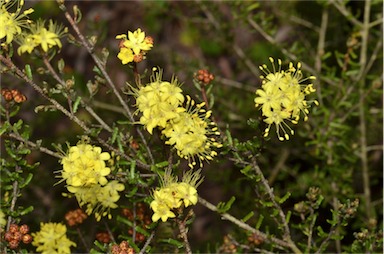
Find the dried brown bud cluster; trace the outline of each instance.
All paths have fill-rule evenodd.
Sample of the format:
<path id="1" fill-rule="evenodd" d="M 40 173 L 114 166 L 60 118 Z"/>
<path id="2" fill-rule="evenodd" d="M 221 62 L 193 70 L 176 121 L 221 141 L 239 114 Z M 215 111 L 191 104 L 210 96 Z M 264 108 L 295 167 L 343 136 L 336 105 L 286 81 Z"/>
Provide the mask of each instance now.
<path id="1" fill-rule="evenodd" d="M 83 209 L 78 208 L 78 209 L 71 211 L 70 211 L 65 214 L 65 218 L 69 226 L 74 226 L 83 223 L 83 222 L 87 217 L 87 215 L 81 210 Z"/>
<path id="2" fill-rule="evenodd" d="M 111 242 L 111 238 L 109 234 L 106 232 L 100 232 L 96 234 L 96 239 L 100 242 L 105 243 L 109 243 Z"/>
<path id="3" fill-rule="evenodd" d="M 114 254 L 134 254 L 134 249 L 131 247 L 130 247 L 128 242 L 127 241 L 123 241 L 119 244 L 116 244 L 111 247 L 111 253 Z"/>
<path id="4" fill-rule="evenodd" d="M 221 245 L 220 250 L 225 253 L 237 253 L 237 247 L 233 242 L 230 237 L 231 236 L 225 235 L 223 240 L 223 244 Z"/>
<path id="5" fill-rule="evenodd" d="M 19 247 L 19 244 L 21 240 L 24 244 L 28 244 L 32 242 L 32 237 L 29 233 L 28 235 L 29 229 L 28 225 L 25 224 L 20 226 L 20 227 L 16 224 L 11 224 L 8 231 L 5 233 L 4 238 L 8 243 L 11 249 L 15 249 Z"/>
<path id="6" fill-rule="evenodd" d="M 251 234 L 249 237 L 248 235 L 248 240 L 250 244 L 258 246 L 259 245 L 263 243 L 264 241 L 263 237 L 262 237 L 259 235 L 255 233 Z"/>
<path id="7" fill-rule="evenodd" d="M 194 76 L 196 80 L 200 83 L 204 85 L 208 85 L 210 82 L 214 80 L 214 75 L 209 72 L 208 70 L 204 69 L 200 69 Z"/>
<path id="8" fill-rule="evenodd" d="M 1 91 L 1 93 L 5 100 L 9 102 L 12 101 L 13 101 L 17 103 L 21 103 L 27 100 L 27 97 L 18 90 L 16 89 L 11 89 L 11 90 L 6 88 L 2 88 Z"/>

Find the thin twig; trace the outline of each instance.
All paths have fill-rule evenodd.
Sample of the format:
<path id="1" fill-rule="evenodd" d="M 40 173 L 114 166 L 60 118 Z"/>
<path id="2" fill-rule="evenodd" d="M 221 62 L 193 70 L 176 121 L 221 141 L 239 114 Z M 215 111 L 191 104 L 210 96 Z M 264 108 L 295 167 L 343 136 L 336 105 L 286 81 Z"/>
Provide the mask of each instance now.
<path id="1" fill-rule="evenodd" d="M 260 75 L 259 69 L 253 63 L 246 55 L 244 52 L 238 45 L 234 44 L 233 47 L 234 51 L 243 61 L 255 77 L 259 77 Z M 199 0 L 195 0 L 195 2 L 197 2 L 209 21 L 214 27 L 218 32 L 222 32 L 220 24 L 215 18 L 214 16 L 203 3 Z"/>
<path id="2" fill-rule="evenodd" d="M 185 227 L 185 222 L 181 220 L 176 218 L 176 221 L 178 225 L 181 238 L 182 238 L 184 243 L 185 253 L 190 254 L 192 254 L 192 251 L 189 242 L 187 234 L 186 225 Z"/>
<path id="3" fill-rule="evenodd" d="M 330 3 L 334 5 L 339 12 L 344 16 L 352 23 L 357 26 L 360 27 L 362 26 L 362 23 L 354 17 L 354 15 L 347 10 L 344 5 L 343 5 L 339 2 L 335 0 L 331 0 Z"/>
<path id="4" fill-rule="evenodd" d="M 227 213 L 220 213 L 220 216 L 224 219 L 230 221 L 241 228 L 253 233 L 257 235 L 263 239 L 263 241 L 267 242 L 271 242 L 275 243 L 278 247 L 282 248 L 289 248 L 290 246 L 288 243 L 283 240 L 270 236 L 254 228 L 231 215 Z M 210 203 L 206 200 L 200 197 L 199 198 L 199 203 L 201 204 L 210 210 L 215 212 L 219 212 L 216 206 Z"/>
<path id="5" fill-rule="evenodd" d="M 310 215 L 307 217 L 311 217 L 312 219 L 312 221 L 309 227 L 308 237 L 307 242 L 307 247 L 305 251 L 305 253 L 310 253 L 311 248 L 312 244 L 313 231 L 316 221 L 317 217 L 318 216 L 314 215 L 314 211 L 311 207 L 310 211 Z"/>
<path id="6" fill-rule="evenodd" d="M 135 122 L 133 115 L 122 97 L 116 87 L 106 70 L 103 64 L 99 58 L 94 54 L 93 49 L 88 40 L 84 37 L 76 23 L 63 4 L 59 2 L 59 4 L 62 8 L 65 16 L 70 24 L 76 33 L 81 43 L 86 49 L 103 75 L 107 82 L 107 83 L 112 90 L 119 102 L 122 106 L 131 122 Z M 136 127 L 137 133 L 138 133 L 143 144 L 147 151 L 151 164 L 154 164 L 154 159 L 152 153 L 142 132 Z"/>
<path id="7" fill-rule="evenodd" d="M 248 23 L 256 30 L 269 42 L 273 45 L 277 46 L 281 51 L 281 52 L 289 58 L 294 61 L 299 61 L 298 57 L 280 45 L 278 43 L 274 38 L 269 35 L 249 16 L 248 19 Z M 328 78 L 323 75 L 321 75 L 314 69 L 304 62 L 300 61 L 302 65 L 302 69 L 314 74 L 322 80 L 330 85 L 334 86 L 338 86 L 335 82 Z"/>
<path id="8" fill-rule="evenodd" d="M 217 76 L 215 76 L 215 80 L 220 83 L 227 86 L 236 88 L 246 90 L 244 91 L 255 92 L 256 90 L 256 88 L 251 86 L 244 85 L 244 84 L 237 81 L 221 77 Z"/>
<path id="9" fill-rule="evenodd" d="M 12 187 L 13 187 L 12 196 L 11 205 L 9 210 L 11 214 L 13 212 L 16 204 L 16 202 L 18 198 L 19 191 L 18 182 L 16 181 L 14 181 Z M 7 227 L 6 226 L 6 231 L 8 231 L 11 223 L 12 217 L 10 216 L 8 216 Z"/>
<path id="10" fill-rule="evenodd" d="M 43 56 L 43 61 L 49 71 L 56 81 L 60 83 L 64 88 L 66 85 L 65 81 L 59 77 L 57 73 L 52 66 L 49 61 L 46 55 Z M 112 132 L 112 130 L 96 113 L 92 108 L 86 105 L 85 107 L 86 111 L 90 113 L 100 124 L 103 128 L 109 132 Z M 73 115 L 73 112 L 71 102 L 69 95 L 67 95 L 67 98 L 69 103 L 68 104 L 70 108 L 70 111 Z M 82 99 L 81 101 L 83 105 L 84 104 L 85 106 L 85 103 Z"/>
<path id="11" fill-rule="evenodd" d="M 88 253 L 89 251 L 89 247 L 86 241 L 85 240 L 85 239 L 82 233 L 81 232 L 80 228 L 78 227 L 76 228 L 77 232 L 77 233 L 82 243 L 87 251 Z"/>
<path id="12" fill-rule="evenodd" d="M 76 123 L 84 130 L 86 134 L 90 134 L 91 130 L 87 127 L 85 123 L 79 119 L 79 118 L 72 114 L 66 109 L 58 102 L 54 99 L 50 97 L 32 80 L 27 77 L 19 68 L 15 66 L 11 59 L 0 54 L 0 61 L 2 62 L 12 71 L 20 78 L 23 80 L 35 90 L 44 98 L 50 102 L 56 109 L 60 111 L 70 119 Z M 117 154 L 128 160 L 132 160 L 129 156 L 117 149 L 108 144 L 106 141 L 96 136 L 97 141 L 101 144 Z M 150 166 L 136 159 L 136 164 L 143 169 L 150 170 Z"/>
<path id="13" fill-rule="evenodd" d="M 323 9 L 321 23 L 319 34 L 319 36 L 317 50 L 315 61 L 315 68 L 317 72 L 317 73 L 321 73 L 322 59 L 323 54 L 324 56 L 325 50 L 325 41 L 326 33 L 328 25 L 328 20 L 329 12 L 327 4 Z M 321 91 L 321 86 L 320 82 L 316 79 L 316 90 L 318 99 L 321 105 L 323 105 L 323 103 Z"/>
<path id="14" fill-rule="evenodd" d="M 148 238 L 144 245 L 140 251 L 139 254 L 144 254 L 146 249 L 149 245 L 153 238 L 154 238 L 156 231 L 157 230 L 153 229 L 151 234 Z"/>
<path id="15" fill-rule="evenodd" d="M 44 153 L 57 158 L 60 159 L 63 157 L 62 155 L 47 148 L 41 146 L 31 141 L 27 140 L 26 140 L 17 133 L 9 133 L 9 137 L 10 137 L 24 143 L 28 146 L 33 149 L 37 149 Z"/>
<path id="16" fill-rule="evenodd" d="M 361 34 L 362 36 L 362 43 L 359 62 L 361 67 L 358 80 L 361 78 L 359 89 L 360 98 L 359 103 L 359 110 L 360 132 L 360 152 L 361 164 L 363 179 L 363 183 L 365 202 L 365 206 L 367 218 L 370 219 L 372 215 L 371 208 L 371 195 L 370 188 L 369 171 L 367 153 L 366 127 L 365 110 L 364 90 L 365 86 L 365 79 L 361 76 L 364 74 L 364 70 L 367 63 L 367 58 L 368 40 L 369 30 L 370 12 L 371 0 L 365 0 L 364 17 L 364 21 Z"/>
<path id="17" fill-rule="evenodd" d="M 290 231 L 287 220 L 286 216 L 280 205 L 276 202 L 276 199 L 272 189 L 271 188 L 264 176 L 256 160 L 255 155 L 254 157 L 253 155 L 251 160 L 253 169 L 255 170 L 257 175 L 261 177 L 261 182 L 266 190 L 268 195 L 269 195 L 270 199 L 274 206 L 278 211 L 280 218 L 284 228 L 284 239 L 289 245 L 289 246 L 294 253 L 301 253 L 301 252 L 292 240 L 291 238 Z"/>

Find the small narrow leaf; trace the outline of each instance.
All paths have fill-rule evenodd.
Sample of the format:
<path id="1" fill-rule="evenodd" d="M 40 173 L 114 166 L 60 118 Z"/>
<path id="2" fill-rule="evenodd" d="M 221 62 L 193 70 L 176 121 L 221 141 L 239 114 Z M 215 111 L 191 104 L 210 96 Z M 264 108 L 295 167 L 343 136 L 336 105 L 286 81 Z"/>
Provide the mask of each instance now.
<path id="1" fill-rule="evenodd" d="M 25 67 L 25 71 L 28 78 L 32 80 L 32 73 L 30 65 L 27 64 Z"/>
<path id="2" fill-rule="evenodd" d="M 77 111 L 82 98 L 79 96 L 76 98 L 76 100 L 73 105 L 73 113 L 76 113 Z"/>

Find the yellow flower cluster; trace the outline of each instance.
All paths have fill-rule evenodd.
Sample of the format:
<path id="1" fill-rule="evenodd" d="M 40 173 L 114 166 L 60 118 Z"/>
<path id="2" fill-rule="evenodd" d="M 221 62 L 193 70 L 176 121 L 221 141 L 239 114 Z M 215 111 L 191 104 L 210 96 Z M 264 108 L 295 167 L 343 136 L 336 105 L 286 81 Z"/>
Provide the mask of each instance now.
<path id="1" fill-rule="evenodd" d="M 207 160 L 212 160 L 218 153 L 211 148 L 219 148 L 223 146 L 215 140 L 214 135 L 218 135 L 220 134 L 215 124 L 211 121 L 209 119 L 211 115 L 211 111 L 207 111 L 204 109 L 205 103 L 200 103 L 195 106 L 195 102 L 187 94 L 186 110 L 178 114 L 178 117 L 170 119 L 170 120 L 162 132 L 169 139 L 166 143 L 174 146 L 177 150 L 178 155 L 183 158 L 188 160 L 190 168 L 196 165 L 195 155 L 198 158 L 200 167 L 202 167 L 202 161 Z"/>
<path id="2" fill-rule="evenodd" d="M 80 206 L 87 205 L 87 214 L 90 215 L 93 211 L 97 220 L 100 220 L 102 216 L 107 216 L 111 219 L 110 209 L 118 206 L 114 203 L 119 200 L 120 197 L 118 192 L 124 190 L 124 185 L 119 183 L 116 181 L 110 181 L 106 178 L 111 172 L 110 168 L 106 166 L 106 161 L 110 160 L 111 157 L 109 153 L 103 152 L 100 147 L 88 145 L 80 142 L 75 146 L 70 147 L 68 154 L 63 158 L 61 162 L 63 166 L 61 173 L 62 178 L 66 181 L 68 191 L 76 196 Z"/>
<path id="3" fill-rule="evenodd" d="M 144 32 L 139 28 L 133 32 L 128 31 L 128 39 L 126 34 L 116 35 L 116 39 L 121 39 L 120 47 L 120 51 L 117 57 L 121 60 L 124 65 L 131 62 L 139 62 L 143 60 L 147 51 L 149 51 L 153 46 L 153 38 L 149 36 L 145 36 L 145 32 Z"/>
<path id="4" fill-rule="evenodd" d="M 175 213 L 177 209 L 181 209 L 188 206 L 196 204 L 198 200 L 198 196 L 196 188 L 201 182 L 200 171 L 197 171 L 193 173 L 190 171 L 183 176 L 182 182 L 177 182 L 177 178 L 171 176 L 171 172 L 166 172 L 163 178 L 162 187 L 154 191 L 153 198 L 155 199 L 151 202 L 150 206 L 154 213 L 151 219 L 155 222 L 160 219 L 164 222 L 168 220 L 168 218 L 172 218 L 177 217 Z"/>
<path id="5" fill-rule="evenodd" d="M 136 101 L 136 105 L 140 112 L 142 112 L 142 116 L 140 119 L 140 123 L 147 127 L 148 132 L 152 134 L 154 128 L 157 127 L 165 128 L 169 120 L 177 117 L 179 112 L 180 114 L 184 109 L 180 107 L 184 100 L 184 95 L 183 97 L 182 91 L 178 85 L 176 80 L 173 80 L 171 83 L 158 79 L 145 86 L 141 87 L 136 93 L 137 97 Z"/>
<path id="6" fill-rule="evenodd" d="M 308 80 L 315 80 L 314 75 L 304 79 L 301 70 L 301 65 L 299 62 L 295 68 L 293 63 L 289 63 L 289 68 L 285 71 L 281 70 L 282 61 L 278 59 L 279 68 L 276 70 L 274 63 L 274 59 L 270 58 L 273 68 L 273 73 L 264 65 L 260 66 L 260 69 L 264 72 L 266 76 L 261 76 L 262 81 L 262 85 L 261 89 L 257 89 L 255 101 L 256 107 L 261 107 L 262 113 L 266 118 L 263 120 L 269 125 L 265 130 L 264 136 L 268 136 L 272 124 L 275 124 L 276 128 L 276 132 L 279 140 L 283 141 L 284 139 L 288 140 L 289 136 L 285 128 L 288 128 L 290 134 L 293 136 L 294 132 L 285 121 L 289 121 L 294 124 L 297 124 L 302 111 L 304 117 L 304 121 L 307 121 L 310 105 L 313 102 L 317 105 L 317 101 L 306 101 L 305 96 L 316 91 L 315 90 L 312 83 L 303 85 L 302 83 Z M 283 136 L 279 134 L 281 129 Z"/>
<path id="7" fill-rule="evenodd" d="M 153 129 L 157 127 L 161 129 L 163 134 L 169 139 L 165 144 L 173 145 L 180 157 L 188 160 L 190 168 L 196 165 L 196 156 L 199 161 L 200 168 L 203 160 L 211 160 L 218 154 L 211 148 L 220 148 L 222 145 L 217 142 L 213 136 L 219 134 L 216 125 L 210 120 L 211 112 L 203 109 L 205 103 L 197 104 L 187 95 L 186 106 L 182 106 L 185 98 L 175 77 L 171 82 L 163 81 L 161 72 L 154 74 L 151 78 L 152 82 L 137 89 L 131 87 L 136 98 L 136 105 L 138 109 L 142 114 L 139 122 L 145 126 L 148 132 L 152 134 Z"/>
<path id="8" fill-rule="evenodd" d="M 49 49 L 55 46 L 61 49 L 62 45 L 60 40 L 60 36 L 67 32 L 67 29 L 57 25 L 51 20 L 50 21 L 48 26 L 48 30 L 45 26 L 45 21 L 39 21 L 35 23 L 30 26 L 30 33 L 23 34 L 21 38 L 21 44 L 17 51 L 19 55 L 26 52 L 31 53 L 36 47 L 40 46 L 44 52 L 48 52 L 48 48 Z"/>
<path id="9" fill-rule="evenodd" d="M 76 247 L 76 243 L 72 242 L 67 238 L 66 233 L 67 229 L 65 225 L 60 223 L 40 223 L 40 231 L 36 233 L 32 233 L 33 240 L 32 245 L 37 246 L 36 251 L 45 254 L 57 253 L 58 254 L 67 254 L 71 253 L 70 248 L 72 246 Z"/>
<path id="10" fill-rule="evenodd" d="M 28 9 L 21 13 L 21 10 L 24 4 L 23 0 L 19 1 L 9 0 L 0 0 L 0 39 L 6 38 L 5 44 L 9 44 L 13 41 L 14 37 L 22 32 L 21 27 L 26 25 L 30 20 L 26 19 L 28 15 L 34 11 L 32 8 Z M 18 5 L 15 12 L 11 12 L 7 11 L 17 2 Z"/>

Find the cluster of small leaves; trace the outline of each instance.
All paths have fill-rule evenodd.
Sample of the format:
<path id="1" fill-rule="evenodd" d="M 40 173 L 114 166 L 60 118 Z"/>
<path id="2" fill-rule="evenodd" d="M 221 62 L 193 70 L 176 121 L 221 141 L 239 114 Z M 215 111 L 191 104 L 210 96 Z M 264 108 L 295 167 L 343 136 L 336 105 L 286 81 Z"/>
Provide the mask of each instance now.
<path id="1" fill-rule="evenodd" d="M 10 209 L 12 205 L 11 199 L 17 199 L 23 189 L 28 186 L 33 177 L 33 172 L 39 164 L 39 163 L 30 164 L 27 160 L 26 156 L 32 152 L 24 143 L 11 140 L 7 136 L 6 132 L 20 133 L 19 136 L 26 138 L 30 135 L 28 128 L 24 125 L 22 120 L 20 120 L 13 124 L 12 124 L 7 121 L 1 126 L 0 132 L 3 139 L 3 143 L 5 150 L 0 159 L 2 171 L 0 183 L 2 193 L 1 206 L 3 211 L 8 211 L 7 215 L 11 217 L 13 221 L 19 220 L 19 217 L 27 214 L 33 210 L 32 206 L 25 207 L 21 206 L 14 207 Z"/>

